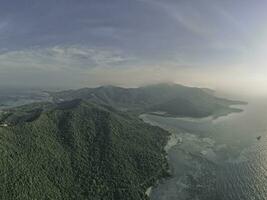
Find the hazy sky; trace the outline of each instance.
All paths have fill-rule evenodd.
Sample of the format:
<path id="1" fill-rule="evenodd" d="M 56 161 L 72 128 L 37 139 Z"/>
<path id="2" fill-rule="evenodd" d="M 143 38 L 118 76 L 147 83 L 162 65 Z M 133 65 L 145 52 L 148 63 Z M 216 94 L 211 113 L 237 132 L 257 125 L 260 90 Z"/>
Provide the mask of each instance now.
<path id="1" fill-rule="evenodd" d="M 135 86 L 153 82 L 172 81 L 192 85 L 215 87 L 230 87 L 251 89 L 256 86 L 267 90 L 267 0 L 106 0 L 0 0 L 0 85 L 14 86 L 69 87 L 93 86 L 101 84 L 117 84 L 127 86 Z"/>

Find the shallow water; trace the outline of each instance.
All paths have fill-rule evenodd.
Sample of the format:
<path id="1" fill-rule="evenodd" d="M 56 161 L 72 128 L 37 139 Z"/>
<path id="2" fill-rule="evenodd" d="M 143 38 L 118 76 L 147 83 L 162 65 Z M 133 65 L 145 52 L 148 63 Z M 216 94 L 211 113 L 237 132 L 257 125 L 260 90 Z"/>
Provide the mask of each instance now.
<path id="1" fill-rule="evenodd" d="M 244 112 L 237 114 L 233 114 L 214 120 L 207 118 L 199 120 L 192 120 L 177 118 L 168 118 L 150 115 L 143 115 L 142 117 L 145 121 L 162 127 L 168 130 L 182 139 L 182 143 L 178 143 L 168 151 L 168 158 L 172 169 L 173 177 L 167 180 L 162 181 L 158 186 L 154 187 L 150 195 L 152 200 L 188 200 L 192 199 L 207 200 L 263 200 L 267 199 L 267 106 L 267 100 L 257 100 L 244 107 Z M 259 142 L 256 137 L 260 135 L 263 137 Z"/>

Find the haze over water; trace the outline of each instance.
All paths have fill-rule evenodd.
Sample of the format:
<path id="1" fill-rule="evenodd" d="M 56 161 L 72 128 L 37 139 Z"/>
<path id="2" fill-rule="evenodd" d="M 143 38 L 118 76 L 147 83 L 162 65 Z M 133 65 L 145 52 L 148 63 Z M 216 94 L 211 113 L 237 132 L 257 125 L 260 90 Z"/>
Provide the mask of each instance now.
<path id="1" fill-rule="evenodd" d="M 153 189 L 151 196 L 152 200 L 165 200 L 176 199 L 181 200 L 185 199 L 222 200 L 249 200 L 253 199 L 260 200 L 267 200 L 267 102 L 265 98 L 255 100 L 251 100 L 248 105 L 243 106 L 244 112 L 230 115 L 214 120 L 207 118 L 199 120 L 175 118 L 165 118 L 157 116 L 146 115 L 144 119 L 160 126 L 170 131 L 182 139 L 182 143 L 179 143 L 169 150 L 168 157 L 172 169 L 173 177 L 160 183 L 157 187 Z M 261 140 L 257 141 L 257 136 L 262 136 Z"/>
<path id="2" fill-rule="evenodd" d="M 5 113 L 4 109 L 35 102 L 52 101 L 51 97 L 43 90 L 71 89 L 112 85 L 127 87 L 135 87 L 164 82 L 178 83 L 183 85 L 201 88 L 205 87 L 217 90 L 225 90 L 233 94 L 240 93 L 255 96 L 248 100 L 249 105 L 243 106 L 245 112 L 232 114 L 216 119 L 209 118 L 199 119 L 167 118 L 150 115 L 142 115 L 145 121 L 165 128 L 173 134 L 172 141 L 177 143 L 167 152 L 173 177 L 162 182 L 152 190 L 151 200 L 267 200 L 267 96 L 267 71 L 267 0 L 253 0 L 249 1 L 239 0 L 117 0 L 113 1 L 97 0 L 80 1 L 74 0 L 47 0 L 43 1 L 29 0 L 1 0 L 0 17 L 0 113 Z M 197 106 L 202 102 L 195 102 L 194 109 L 202 111 L 206 110 Z M 205 100 L 205 107 L 214 108 Z M 41 88 L 36 89 L 22 91 L 22 88 Z M 186 102 L 180 97 L 185 105 L 190 105 L 190 100 Z M 236 99 L 229 95 L 228 99 Z M 168 95 L 161 93 L 157 95 Z"/>

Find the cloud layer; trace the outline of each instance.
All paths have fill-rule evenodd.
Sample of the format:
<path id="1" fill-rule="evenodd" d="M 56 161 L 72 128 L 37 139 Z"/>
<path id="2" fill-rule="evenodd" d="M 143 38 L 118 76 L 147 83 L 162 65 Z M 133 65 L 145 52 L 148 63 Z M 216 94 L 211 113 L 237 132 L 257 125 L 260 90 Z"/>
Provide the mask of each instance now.
<path id="1" fill-rule="evenodd" d="M 0 77 L 2 85 L 4 81 L 14 86 L 17 84 L 20 86 L 24 85 L 27 86 L 35 85 L 39 87 L 44 86 L 57 86 L 61 87 L 65 85 L 67 87 L 74 87 L 81 86 L 81 83 L 85 83 L 86 73 L 95 68 L 107 69 L 113 67 L 118 67 L 123 64 L 130 62 L 133 58 L 128 57 L 118 50 L 112 49 L 105 49 L 89 48 L 82 46 L 53 46 L 55 47 L 43 48 L 38 47 L 24 50 L 2 52 L 0 55 Z"/>
<path id="2" fill-rule="evenodd" d="M 240 0 L 202 0 L 134 0 L 130 1 L 120 0 L 109 1 L 101 0 L 80 1 L 72 0 L 51 0 L 41 1 L 29 0 L 25 1 L 17 0 L 12 1 L 2 0 L 0 10 L 0 85 L 50 87 L 79 87 L 103 84 L 137 85 L 163 81 L 174 81 L 186 84 L 202 86 L 217 87 L 224 85 L 247 85 L 247 87 L 258 84 L 267 86 L 267 69 L 267 62 L 265 58 L 267 53 L 266 38 L 267 33 L 266 12 L 267 2 L 263 0 L 248 1 Z M 233 73 L 243 78 L 237 84 Z"/>

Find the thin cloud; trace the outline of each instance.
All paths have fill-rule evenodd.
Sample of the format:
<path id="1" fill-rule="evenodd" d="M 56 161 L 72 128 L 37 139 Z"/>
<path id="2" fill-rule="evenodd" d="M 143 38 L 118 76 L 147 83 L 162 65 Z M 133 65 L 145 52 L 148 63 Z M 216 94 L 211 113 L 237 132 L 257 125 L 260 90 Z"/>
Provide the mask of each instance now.
<path id="1" fill-rule="evenodd" d="M 57 86 L 62 88 L 73 87 L 81 87 L 86 85 L 82 84 L 89 78 L 86 75 L 89 71 L 95 68 L 103 68 L 107 69 L 125 64 L 133 58 L 126 55 L 116 49 L 89 48 L 84 46 L 76 45 L 71 46 L 57 46 L 46 48 L 36 48 L 14 51 L 3 51 L 0 55 L 0 84 L 4 85 L 32 87 L 53 87 Z"/>
<path id="2" fill-rule="evenodd" d="M 180 25 L 184 26 L 187 29 L 192 32 L 201 36 L 207 37 L 208 36 L 212 34 L 212 31 L 213 27 L 207 23 L 202 21 L 202 17 L 198 10 L 193 8 L 192 6 L 189 7 L 184 4 L 183 5 L 171 3 L 167 1 L 153 0 L 138 0 L 142 2 L 151 4 L 151 5 L 159 7 L 164 13 L 175 21 Z"/>
<path id="3" fill-rule="evenodd" d="M 121 52 L 121 51 L 113 49 L 107 49 L 89 48 L 81 46 L 53 46 L 55 47 L 43 48 L 35 48 L 17 51 L 4 52 L 0 56 L 0 69 L 2 70 L 6 69 L 7 70 L 11 68 L 16 69 L 30 68 L 35 69 L 55 71 L 60 70 L 78 70 L 91 68 L 96 67 L 106 67 L 116 65 L 121 63 L 126 62 L 130 59 Z"/>

